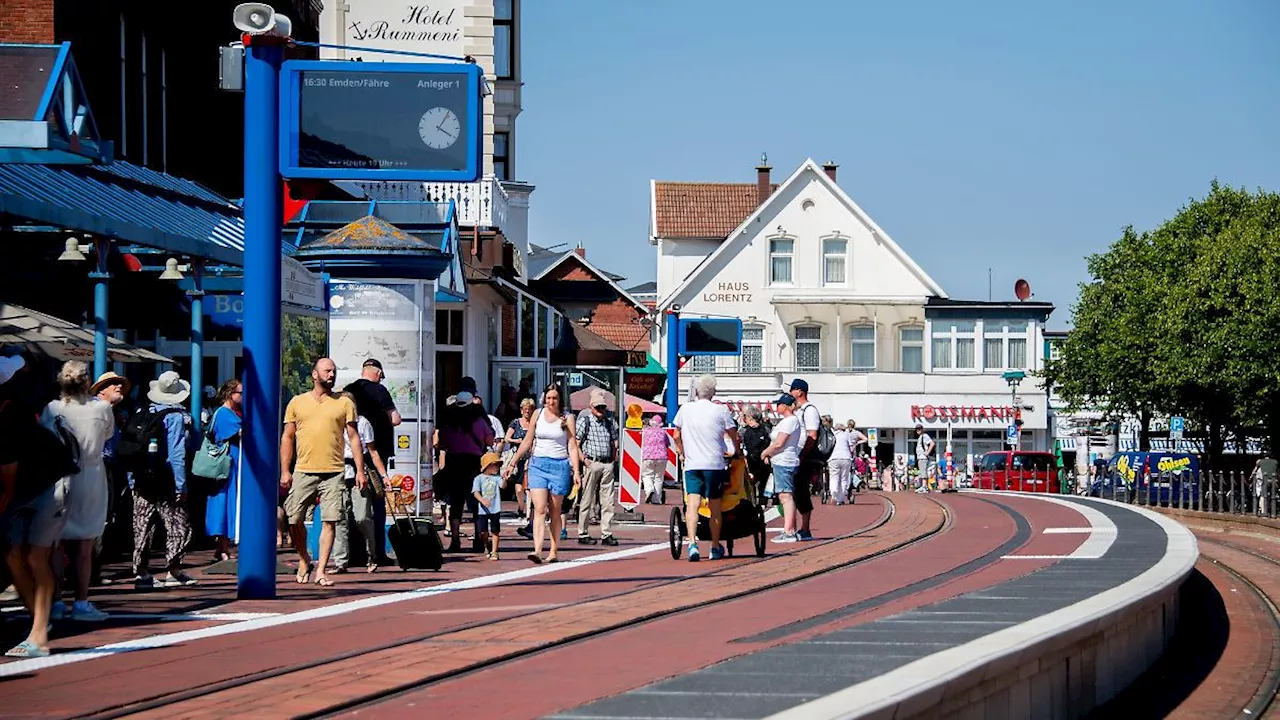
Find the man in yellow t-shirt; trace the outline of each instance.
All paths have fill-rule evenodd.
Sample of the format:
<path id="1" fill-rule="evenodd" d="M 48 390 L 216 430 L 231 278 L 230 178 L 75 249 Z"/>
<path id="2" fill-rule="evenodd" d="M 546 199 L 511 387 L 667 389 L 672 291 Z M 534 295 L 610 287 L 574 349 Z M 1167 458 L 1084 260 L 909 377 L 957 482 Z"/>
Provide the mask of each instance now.
<path id="1" fill-rule="evenodd" d="M 342 500 L 345 437 L 352 447 L 357 487 L 362 490 L 367 483 L 363 462 L 364 451 L 357 429 L 357 416 L 354 404 L 350 399 L 333 393 L 336 381 L 336 365 L 330 358 L 321 358 L 314 363 L 311 373 L 313 387 L 311 391 L 294 397 L 287 405 L 281 442 L 281 487 L 288 492 L 284 507 L 290 526 L 293 545 L 300 559 L 296 581 L 306 585 L 314 568 L 316 584 L 327 587 L 333 584 L 326 574 L 338 521 L 344 521 Z M 304 523 L 308 511 L 319 497 L 319 518 L 322 524 L 318 562 L 313 567 L 307 547 L 307 537 Z"/>

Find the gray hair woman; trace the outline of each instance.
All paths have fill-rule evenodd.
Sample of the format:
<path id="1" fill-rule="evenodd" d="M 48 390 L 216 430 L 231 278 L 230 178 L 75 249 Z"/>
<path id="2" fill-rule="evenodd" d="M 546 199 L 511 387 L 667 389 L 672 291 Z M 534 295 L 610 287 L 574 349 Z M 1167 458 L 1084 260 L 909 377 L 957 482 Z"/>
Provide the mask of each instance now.
<path id="1" fill-rule="evenodd" d="M 79 361 L 68 361 L 62 367 L 57 378 L 61 397 L 49 403 L 42 414 L 42 422 L 52 429 L 62 428 L 70 432 L 79 445 L 80 472 L 63 479 L 64 523 L 60 536 L 75 562 L 75 601 L 70 614 L 73 620 L 100 621 L 108 618 L 107 614 L 95 608 L 87 599 L 91 575 L 95 540 L 102 535 L 107 519 L 109 485 L 103 454 L 104 445 L 114 434 L 114 416 L 110 404 L 90 395 L 91 381 L 88 365 Z M 50 618 L 57 621 L 67 613 L 56 592 Z M 55 567 L 56 577 L 61 577 L 60 569 Z"/>

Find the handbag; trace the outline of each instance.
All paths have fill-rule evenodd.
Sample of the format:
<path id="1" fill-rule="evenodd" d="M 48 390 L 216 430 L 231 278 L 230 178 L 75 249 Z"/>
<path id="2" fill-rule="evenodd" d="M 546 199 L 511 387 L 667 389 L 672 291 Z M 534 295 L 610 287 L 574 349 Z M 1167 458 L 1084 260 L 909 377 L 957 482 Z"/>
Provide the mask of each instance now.
<path id="1" fill-rule="evenodd" d="M 211 420 L 209 429 L 205 431 L 200 447 L 193 459 L 191 470 L 192 475 L 209 481 L 205 490 L 211 496 L 217 493 L 230 475 L 231 458 L 230 449 L 230 438 L 222 443 L 214 442 L 212 429 L 213 421 Z M 216 419 L 216 410 L 213 418 Z"/>

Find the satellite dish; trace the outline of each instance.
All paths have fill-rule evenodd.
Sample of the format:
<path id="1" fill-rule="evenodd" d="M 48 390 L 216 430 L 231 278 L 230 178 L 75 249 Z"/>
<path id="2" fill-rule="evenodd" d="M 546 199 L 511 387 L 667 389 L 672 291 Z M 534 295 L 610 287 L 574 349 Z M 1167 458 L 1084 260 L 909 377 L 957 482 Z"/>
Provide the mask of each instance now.
<path id="1" fill-rule="evenodd" d="M 1015 295 L 1019 301 L 1026 301 L 1031 295 L 1031 288 L 1028 282 L 1024 279 L 1018 279 L 1015 283 L 1014 289 Z"/>

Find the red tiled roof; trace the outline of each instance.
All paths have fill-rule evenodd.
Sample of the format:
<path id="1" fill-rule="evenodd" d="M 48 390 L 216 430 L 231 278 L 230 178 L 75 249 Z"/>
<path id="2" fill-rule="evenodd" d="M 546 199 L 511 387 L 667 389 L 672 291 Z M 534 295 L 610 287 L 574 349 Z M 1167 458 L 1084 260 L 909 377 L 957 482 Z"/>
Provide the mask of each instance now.
<path id="1" fill-rule="evenodd" d="M 654 187 L 654 210 L 656 222 L 655 236 L 665 238 L 725 238 L 745 220 L 757 207 L 757 186 L 753 183 L 713 183 L 657 181 Z M 773 184 L 771 189 L 776 190 L 779 185 Z"/>
<path id="2" fill-rule="evenodd" d="M 641 349 L 646 349 L 649 331 L 639 324 L 627 323 L 607 323 L 593 322 L 585 326 L 595 334 L 626 350 Z"/>

